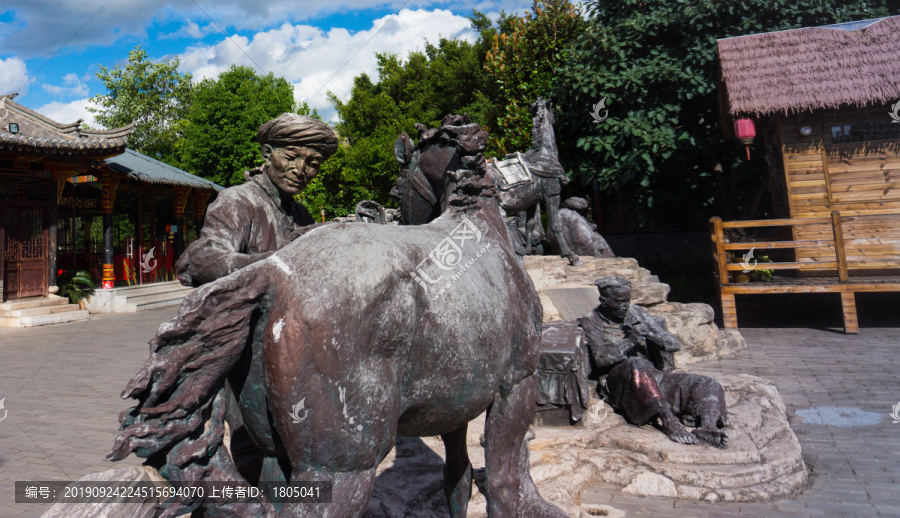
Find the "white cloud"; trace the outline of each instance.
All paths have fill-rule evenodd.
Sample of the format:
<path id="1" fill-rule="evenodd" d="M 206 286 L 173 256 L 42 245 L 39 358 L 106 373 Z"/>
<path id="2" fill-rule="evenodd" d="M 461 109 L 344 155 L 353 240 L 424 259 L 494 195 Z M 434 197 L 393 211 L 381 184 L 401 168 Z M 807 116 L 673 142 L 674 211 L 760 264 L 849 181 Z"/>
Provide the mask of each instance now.
<path id="1" fill-rule="evenodd" d="M 62 123 L 70 123 L 75 121 L 81 119 L 95 129 L 102 129 L 103 127 L 95 121 L 94 114 L 87 110 L 87 106 L 98 108 L 100 106 L 89 102 L 89 98 L 85 98 L 66 103 L 60 102 L 51 102 L 33 110 L 55 121 Z"/>
<path id="2" fill-rule="evenodd" d="M 75 73 L 69 73 L 64 76 L 64 86 L 58 86 L 47 84 L 42 84 L 42 89 L 51 94 L 57 96 L 67 96 L 65 97 L 78 96 L 83 97 L 88 95 L 89 92 L 88 87 Z"/>
<path id="3" fill-rule="evenodd" d="M 160 39 L 171 39 L 182 38 L 201 39 L 209 34 L 222 32 L 217 26 L 212 23 L 208 23 L 202 26 L 199 24 L 189 19 L 185 19 L 185 24 L 177 31 L 172 33 L 159 36 Z"/>
<path id="4" fill-rule="evenodd" d="M 50 56 L 66 42 L 68 47 L 77 49 L 92 45 L 107 46 L 132 37 L 144 38 L 154 24 L 187 18 L 196 26 L 196 30 L 188 26 L 186 33 L 202 34 L 213 21 L 227 30 L 250 31 L 272 28 L 284 23 L 296 23 L 338 13 L 378 9 L 399 9 L 405 5 L 410 8 L 452 8 L 458 12 L 470 13 L 472 9 L 493 13 L 503 10 L 510 12 L 520 12 L 530 7 L 531 2 L 526 0 L 331 0 L 272 0 L 264 2 L 257 0 L 199 0 L 188 2 L 181 0 L 137 0 L 109 2 L 105 0 L 29 0 L 9 8 L 14 20 L 0 26 L 0 46 L 6 52 L 30 58 L 36 55 Z"/>
<path id="5" fill-rule="evenodd" d="M 0 58 L 0 95 L 9 94 L 15 92 L 23 94 L 28 81 L 28 74 L 26 65 L 23 60 L 16 57 L 10 57 L 5 59 Z"/>
<path id="6" fill-rule="evenodd" d="M 340 99 L 346 99 L 350 93 L 354 77 L 364 72 L 375 80 L 377 76 L 375 52 L 392 53 L 405 57 L 411 51 L 423 49 L 426 40 L 436 44 L 440 37 L 473 40 L 477 39 L 468 19 L 444 10 L 415 10 L 403 9 L 399 13 L 375 20 L 370 29 L 353 33 L 337 27 L 326 32 L 311 26 L 286 24 L 274 29 L 257 33 L 251 39 L 241 36 L 233 36 L 215 45 L 189 48 L 181 57 L 181 72 L 191 72 L 196 80 L 208 77 L 216 77 L 234 64 L 248 66 L 283 77 L 294 84 L 295 100 L 304 99 L 327 120 L 334 118 L 334 111 L 325 94 L 332 90 Z"/>

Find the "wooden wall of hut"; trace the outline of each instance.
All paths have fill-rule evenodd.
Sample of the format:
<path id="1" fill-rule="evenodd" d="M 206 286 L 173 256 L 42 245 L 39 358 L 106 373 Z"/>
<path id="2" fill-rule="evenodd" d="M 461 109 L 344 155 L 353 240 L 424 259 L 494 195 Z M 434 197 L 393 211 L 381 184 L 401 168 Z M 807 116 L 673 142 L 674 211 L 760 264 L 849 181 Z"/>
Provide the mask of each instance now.
<path id="1" fill-rule="evenodd" d="M 896 267 L 900 258 L 900 228 L 896 215 L 900 214 L 900 124 L 892 124 L 886 108 L 877 108 L 818 112 L 814 114 L 777 118 L 791 218 L 831 217 L 831 211 L 840 211 L 847 251 L 848 266 L 852 269 L 865 259 L 868 267 Z M 830 223 L 803 227 L 795 231 L 794 240 L 832 239 L 833 233 Z M 798 248 L 797 261 L 810 261 L 817 257 L 834 257 L 834 250 L 825 248 L 810 249 Z M 812 133 L 806 137 L 800 133 L 803 126 L 812 127 Z"/>

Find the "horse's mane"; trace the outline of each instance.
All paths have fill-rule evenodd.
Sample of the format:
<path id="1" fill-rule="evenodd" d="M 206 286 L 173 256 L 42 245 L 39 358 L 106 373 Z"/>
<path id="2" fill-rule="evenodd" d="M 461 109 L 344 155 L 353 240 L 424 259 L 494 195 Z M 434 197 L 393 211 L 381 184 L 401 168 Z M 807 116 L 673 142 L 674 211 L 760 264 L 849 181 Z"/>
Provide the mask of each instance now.
<path id="1" fill-rule="evenodd" d="M 417 149 L 425 149 L 430 145 L 455 147 L 459 151 L 462 168 L 444 172 L 449 180 L 448 184 L 446 206 L 453 211 L 467 211 L 486 199 L 495 199 L 498 194 L 496 185 L 488 172 L 488 163 L 483 154 L 486 148 L 489 134 L 476 123 L 472 123 L 468 114 L 460 115 L 451 114 L 445 117 L 438 128 L 426 129 L 423 124 L 415 124 L 419 134 Z"/>

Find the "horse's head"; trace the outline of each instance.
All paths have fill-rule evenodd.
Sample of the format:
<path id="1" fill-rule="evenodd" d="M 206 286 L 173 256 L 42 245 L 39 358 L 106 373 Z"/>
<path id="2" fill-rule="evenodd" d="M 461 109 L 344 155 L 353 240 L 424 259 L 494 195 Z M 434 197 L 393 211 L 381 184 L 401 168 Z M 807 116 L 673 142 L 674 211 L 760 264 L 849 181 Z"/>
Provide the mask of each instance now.
<path id="1" fill-rule="evenodd" d="M 470 122 L 468 115 L 447 115 L 440 127 L 426 130 L 424 125 L 418 124 L 419 140 L 415 147 L 405 132 L 399 136 L 395 145 L 395 157 L 404 167 L 391 194 L 401 204 L 401 223 L 407 225 L 423 224 L 436 218 L 450 206 L 464 205 L 474 201 L 473 195 L 482 195 L 486 193 L 485 188 L 492 184 L 484 173 L 485 169 L 484 159 L 481 153 L 485 150 L 488 134 L 476 124 Z"/>
<path id="2" fill-rule="evenodd" d="M 532 140 L 532 148 L 523 154 L 529 168 L 536 171 L 540 174 L 552 176 L 562 176 L 566 173 L 559 161 L 554 129 L 555 118 L 553 114 L 551 101 L 538 98 L 535 102 L 530 104 L 531 112 L 533 117 Z"/>

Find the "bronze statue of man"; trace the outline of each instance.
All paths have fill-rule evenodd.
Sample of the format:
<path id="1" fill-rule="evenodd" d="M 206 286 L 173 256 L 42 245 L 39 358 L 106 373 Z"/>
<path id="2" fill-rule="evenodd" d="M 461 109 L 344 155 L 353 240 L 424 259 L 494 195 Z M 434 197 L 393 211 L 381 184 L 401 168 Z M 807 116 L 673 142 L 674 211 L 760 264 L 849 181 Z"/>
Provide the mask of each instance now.
<path id="1" fill-rule="evenodd" d="M 286 113 L 261 125 L 256 136 L 265 164 L 245 172 L 246 183 L 223 190 L 208 209 L 200 237 L 189 246 L 175 265 L 181 284 L 197 286 L 209 283 L 268 257 L 289 243 L 307 227 L 316 223 L 305 206 L 294 199 L 318 173 L 323 162 L 337 150 L 337 136 L 329 126 L 312 118 L 291 113 Z M 242 387 L 248 382 L 255 383 L 263 377 L 258 365 L 253 370 L 251 358 L 260 355 L 261 350 L 248 351 L 239 368 L 229 376 L 229 408 L 227 419 L 231 428 L 231 453 L 239 469 L 252 481 L 262 476 L 278 476 L 270 472 L 276 465 L 273 458 L 267 459 L 249 436 L 235 402 L 241 400 Z M 255 402 L 264 414 L 264 402 Z"/>
<path id="2" fill-rule="evenodd" d="M 715 379 L 706 376 L 674 372 L 673 353 L 680 350 L 680 340 L 666 330 L 664 319 L 652 316 L 641 307 L 630 304 L 631 286 L 628 280 L 618 277 L 597 279 L 600 305 L 578 321 L 585 333 L 591 359 L 601 378 L 601 387 L 605 384 L 609 404 L 616 410 L 624 413 L 630 422 L 637 425 L 649 424 L 658 419 L 658 427 L 673 441 L 686 444 L 695 444 L 701 441 L 722 448 L 727 445 L 727 434 L 722 428 L 729 426 L 723 388 Z M 689 432 L 685 425 L 697 428 Z"/>
<path id="3" fill-rule="evenodd" d="M 323 162 L 337 150 L 337 136 L 329 126 L 312 118 L 291 113 L 286 113 L 260 126 L 257 137 L 265 164 L 245 173 L 246 183 L 223 190 L 210 206 L 199 238 L 189 246 L 176 264 L 178 277 L 182 284 L 197 286 L 210 282 L 267 257 L 291 241 L 298 228 L 314 224 L 314 220 L 304 205 L 294 199 L 318 173 Z"/>

